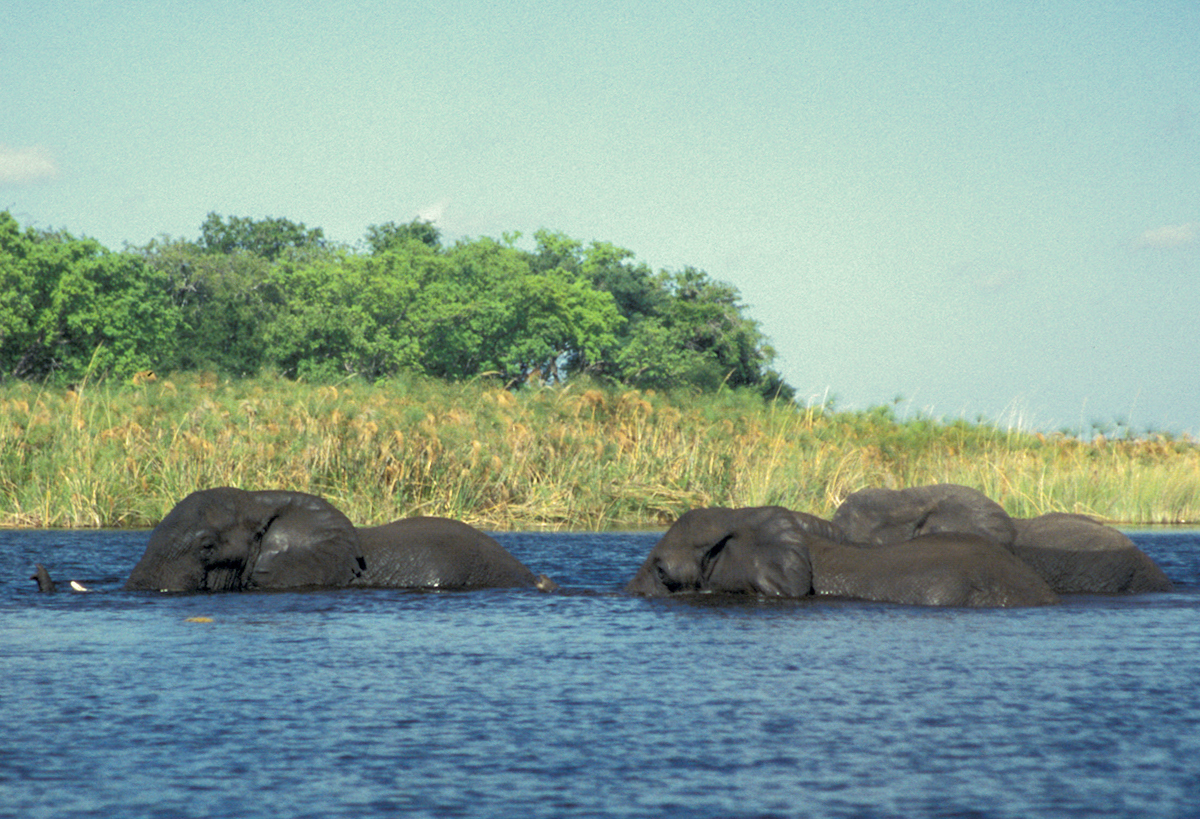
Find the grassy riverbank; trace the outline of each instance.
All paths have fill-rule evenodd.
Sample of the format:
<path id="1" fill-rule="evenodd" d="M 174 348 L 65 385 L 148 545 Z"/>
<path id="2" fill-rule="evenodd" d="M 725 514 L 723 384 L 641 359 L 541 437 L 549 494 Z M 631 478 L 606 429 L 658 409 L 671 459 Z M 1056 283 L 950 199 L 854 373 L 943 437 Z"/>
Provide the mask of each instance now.
<path id="1" fill-rule="evenodd" d="M 131 384 L 104 383 L 57 391 L 15 382 L 0 389 L 0 527 L 147 527 L 193 489 L 222 485 L 303 490 L 326 496 L 359 524 L 378 523 L 413 514 L 450 515 L 489 529 L 653 527 L 695 506 L 778 504 L 828 517 L 846 494 L 863 487 L 952 482 L 977 487 L 1021 517 L 1054 510 L 1087 512 L 1121 523 L 1200 523 L 1200 447 L 1190 440 L 1082 441 L 1064 436 L 1043 436 L 962 422 L 944 423 L 923 419 L 899 423 L 884 409 L 846 414 L 765 402 L 741 392 L 688 398 L 580 385 L 512 393 L 486 383 L 452 384 L 418 378 L 373 385 L 354 381 L 336 386 L 315 386 L 268 378 L 239 382 L 189 374 Z"/>

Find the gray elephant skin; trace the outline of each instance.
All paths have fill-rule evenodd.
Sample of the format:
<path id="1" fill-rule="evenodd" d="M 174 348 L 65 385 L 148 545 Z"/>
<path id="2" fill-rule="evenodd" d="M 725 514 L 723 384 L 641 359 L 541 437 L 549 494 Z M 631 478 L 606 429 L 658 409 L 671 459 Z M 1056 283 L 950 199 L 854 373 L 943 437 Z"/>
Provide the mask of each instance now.
<path id="1" fill-rule="evenodd" d="M 776 506 L 731 509 L 718 507 L 692 510 L 682 515 L 655 546 L 625 590 L 635 595 L 654 596 L 701 592 L 796 598 L 828 596 L 905 604 L 984 607 L 1046 605 L 1059 598 L 1034 570 L 996 542 L 974 533 L 934 532 L 920 534 L 896 546 L 867 546 L 846 542 L 845 532 L 831 522 Z"/>
<path id="2" fill-rule="evenodd" d="M 974 488 L 951 484 L 937 484 L 895 490 L 871 488 L 852 493 L 838 508 L 832 520 L 851 540 L 875 546 L 896 546 L 932 532 L 975 534 L 996 542 L 1031 567 L 1058 593 L 1137 593 L 1171 591 L 1173 585 L 1159 567 L 1124 534 L 1083 514 L 1049 513 L 1033 519 L 1012 519 L 999 504 Z"/>
<path id="3" fill-rule="evenodd" d="M 228 487 L 196 491 L 176 505 L 152 532 L 145 552 L 123 587 L 128 590 L 179 591 L 232 591 L 352 587 L 388 587 L 450 589 L 505 587 L 554 588 L 550 579 L 535 575 L 488 535 L 458 521 L 429 517 L 407 519 L 376 527 L 357 528 L 338 509 L 317 495 L 279 490 L 249 491 Z"/>

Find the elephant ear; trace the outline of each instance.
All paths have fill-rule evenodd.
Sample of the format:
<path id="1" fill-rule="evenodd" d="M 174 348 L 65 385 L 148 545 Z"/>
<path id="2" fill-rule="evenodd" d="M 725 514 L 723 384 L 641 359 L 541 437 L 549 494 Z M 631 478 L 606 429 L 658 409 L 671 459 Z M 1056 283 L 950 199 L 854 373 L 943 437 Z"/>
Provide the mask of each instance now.
<path id="1" fill-rule="evenodd" d="M 303 493 L 279 491 L 250 492 L 229 486 L 195 491 L 175 506 L 151 533 L 145 553 L 132 572 L 124 588 L 134 590 L 203 591 L 236 591 L 251 588 L 287 588 L 305 586 L 346 585 L 360 569 L 358 535 L 348 519 L 323 499 Z"/>
<path id="2" fill-rule="evenodd" d="M 254 517 L 262 522 L 256 534 L 257 553 L 251 557 L 246 588 L 275 589 L 309 587 L 332 587 L 348 585 L 361 575 L 365 567 L 357 531 L 348 518 L 324 499 L 305 493 L 269 490 L 250 493 L 257 511 Z"/>
<path id="3" fill-rule="evenodd" d="M 779 507 L 752 507 L 734 511 L 729 534 L 706 555 L 707 566 L 703 569 L 705 587 L 713 591 L 751 594 L 791 598 L 807 597 L 813 590 L 812 566 L 808 547 L 811 538 L 839 533 L 826 521 Z"/>
<path id="4" fill-rule="evenodd" d="M 840 534 L 828 521 L 773 506 L 732 509 L 715 507 L 691 510 L 680 517 L 657 544 L 625 590 L 630 593 L 652 596 L 699 591 L 791 597 L 807 596 L 812 590 L 812 569 L 807 547 L 813 538 Z"/>

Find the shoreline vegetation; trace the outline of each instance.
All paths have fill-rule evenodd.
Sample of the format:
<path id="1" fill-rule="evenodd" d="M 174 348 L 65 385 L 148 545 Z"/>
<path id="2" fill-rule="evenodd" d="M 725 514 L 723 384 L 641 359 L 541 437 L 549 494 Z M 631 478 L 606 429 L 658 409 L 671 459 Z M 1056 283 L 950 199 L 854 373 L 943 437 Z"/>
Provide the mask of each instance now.
<path id="1" fill-rule="evenodd" d="M 421 376 L 315 385 L 266 375 L 239 381 L 207 373 L 141 374 L 123 382 L 111 379 L 61 389 L 16 381 L 0 385 L 0 528 L 150 528 L 193 490 L 225 485 L 251 489 L 284 488 L 325 496 L 361 526 L 417 515 L 447 516 L 490 530 L 655 529 L 692 507 L 778 505 L 828 518 L 847 494 L 865 487 L 958 483 L 978 488 L 1018 518 L 1054 511 L 1081 512 L 1123 525 L 1200 523 L 1200 446 L 1190 438 L 1166 435 L 1085 441 L 1063 433 L 1049 435 L 962 421 L 898 420 L 887 405 L 857 413 L 769 400 L 747 389 L 698 394 L 610 387 L 574 380 L 564 386 L 509 389 L 487 378 L 455 383 Z"/>

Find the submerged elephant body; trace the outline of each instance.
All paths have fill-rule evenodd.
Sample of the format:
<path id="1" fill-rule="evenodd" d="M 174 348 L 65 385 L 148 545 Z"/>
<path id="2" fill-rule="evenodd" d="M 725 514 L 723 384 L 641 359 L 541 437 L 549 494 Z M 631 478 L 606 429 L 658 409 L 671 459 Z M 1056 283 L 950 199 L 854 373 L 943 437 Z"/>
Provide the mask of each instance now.
<path id="1" fill-rule="evenodd" d="M 414 517 L 375 527 L 360 528 L 358 532 L 367 566 L 360 584 L 373 586 L 460 589 L 490 587 L 536 587 L 543 590 L 553 590 L 557 586 L 544 575 L 535 575 L 490 536 L 462 522 L 439 517 Z"/>
<path id="2" fill-rule="evenodd" d="M 1034 568 L 1059 592 L 1115 593 L 1137 593 L 1170 591 L 1174 586 L 1162 570 L 1124 534 L 1085 515 L 1062 513 L 1049 513 L 1033 519 L 1015 519 L 1016 536 L 1011 547 L 1014 554 Z"/>
<path id="3" fill-rule="evenodd" d="M 972 534 L 933 533 L 919 536 L 901 545 L 877 547 L 848 546 L 830 551 L 816 574 L 822 580 L 817 586 L 818 593 L 876 601 L 920 605 L 984 607 L 1015 607 L 1053 604 L 1058 601 L 1057 595 L 1033 569 L 987 538 Z"/>
<path id="4" fill-rule="evenodd" d="M 939 484 L 895 490 L 867 489 L 849 495 L 833 516 L 833 522 L 843 528 L 852 540 L 875 545 L 896 545 L 913 542 L 913 538 L 928 532 L 976 534 L 997 543 L 1033 569 L 1058 593 L 1140 593 L 1172 590 L 1172 584 L 1157 565 L 1120 532 L 1085 515 L 1053 513 L 1030 519 L 1011 519 L 1001 506 L 979 491 L 960 485 Z"/>
<path id="5" fill-rule="evenodd" d="M 736 509 L 714 508 L 693 510 L 681 516 L 654 548 L 633 579 L 625 586 L 628 592 L 652 597 L 687 592 L 746 594 L 791 598 L 819 595 L 919 605 L 990 606 L 1025 606 L 1055 603 L 1056 595 L 1032 569 L 991 540 L 972 534 L 936 533 L 921 535 L 901 546 L 868 547 L 845 542 L 844 533 L 830 522 L 780 507 L 756 507 Z"/>
<path id="6" fill-rule="evenodd" d="M 360 529 L 324 499 L 305 493 L 273 490 L 251 491 L 225 487 L 194 492 L 178 504 L 151 533 L 147 548 L 125 585 L 128 590 L 183 591 L 232 591 L 346 587 L 471 588 L 493 586 L 516 587 L 545 587 L 532 573 L 491 538 L 466 524 L 442 518 L 418 518 Z"/>

